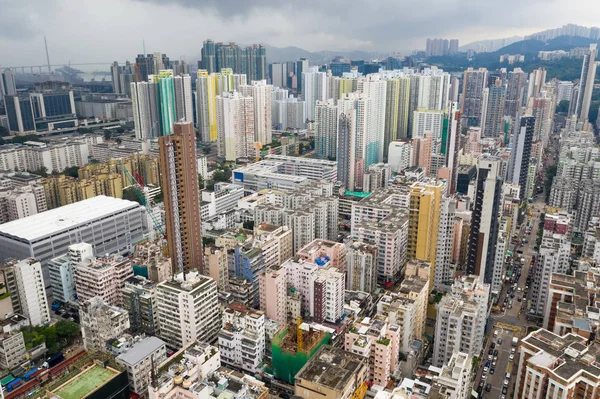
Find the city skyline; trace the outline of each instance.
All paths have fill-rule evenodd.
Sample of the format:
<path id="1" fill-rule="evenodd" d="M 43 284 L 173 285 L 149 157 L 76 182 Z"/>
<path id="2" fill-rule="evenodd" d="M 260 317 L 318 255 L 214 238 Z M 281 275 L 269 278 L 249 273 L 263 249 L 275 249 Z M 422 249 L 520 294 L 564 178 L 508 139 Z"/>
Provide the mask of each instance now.
<path id="1" fill-rule="evenodd" d="M 109 62 L 133 58 L 142 51 L 144 40 L 147 52 L 160 51 L 194 60 L 200 59 L 201 41 L 208 37 L 224 42 L 233 41 L 243 44 L 261 43 L 279 47 L 295 46 L 310 51 L 340 51 L 399 52 L 405 55 L 414 49 L 424 49 L 426 39 L 440 37 L 456 38 L 463 44 L 479 40 L 499 39 L 517 35 L 522 36 L 572 23 L 588 26 L 595 26 L 594 16 L 600 7 L 591 0 L 580 0 L 551 7 L 539 7 L 539 1 L 509 5 L 496 10 L 491 2 L 471 8 L 468 4 L 453 4 L 433 0 L 417 14 L 405 13 L 402 2 L 381 1 L 375 6 L 365 3 L 365 8 L 358 5 L 347 11 L 336 1 L 325 4 L 310 1 L 304 4 L 306 11 L 299 14 L 290 2 L 273 2 L 263 1 L 251 5 L 238 1 L 208 2 L 189 0 L 174 0 L 167 2 L 148 0 L 108 1 L 101 4 L 87 1 L 61 0 L 52 4 L 43 3 L 38 0 L 28 0 L 1 7 L 8 18 L 0 29 L 0 51 L 4 54 L 11 54 L 10 59 L 3 55 L 2 66 L 32 65 L 45 64 L 44 35 L 48 40 L 51 63 L 86 62 Z M 528 10 L 539 16 L 535 21 L 530 21 Z M 156 21 L 160 21 L 166 29 L 156 29 Z M 100 22 L 102 29 L 89 29 Z M 362 12 L 351 12 L 361 7 Z M 574 15 L 573 8 L 580 11 Z"/>

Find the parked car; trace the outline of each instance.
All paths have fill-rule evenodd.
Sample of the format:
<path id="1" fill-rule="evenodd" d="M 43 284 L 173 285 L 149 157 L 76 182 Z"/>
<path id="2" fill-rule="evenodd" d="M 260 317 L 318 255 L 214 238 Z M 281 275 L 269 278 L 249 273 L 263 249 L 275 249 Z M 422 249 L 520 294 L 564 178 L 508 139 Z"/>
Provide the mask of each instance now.
<path id="1" fill-rule="evenodd" d="M 489 372 L 490 374 L 494 374 L 495 370 L 494 368 L 490 368 Z"/>
<path id="2" fill-rule="evenodd" d="M 489 382 L 485 387 L 485 391 L 488 392 L 492 391 L 491 390 L 491 385 Z"/>

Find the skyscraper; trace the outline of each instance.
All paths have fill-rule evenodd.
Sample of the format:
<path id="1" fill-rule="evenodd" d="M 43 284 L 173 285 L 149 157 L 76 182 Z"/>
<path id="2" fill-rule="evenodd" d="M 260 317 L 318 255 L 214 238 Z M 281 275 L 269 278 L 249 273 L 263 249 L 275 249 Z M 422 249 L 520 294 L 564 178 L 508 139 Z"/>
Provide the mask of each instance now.
<path id="1" fill-rule="evenodd" d="M 516 68 L 509 72 L 507 78 L 507 83 L 504 110 L 504 115 L 516 118 L 518 111 L 522 104 L 523 90 L 526 79 L 526 74 L 520 68 Z"/>
<path id="2" fill-rule="evenodd" d="M 209 142 L 217 140 L 216 102 L 217 88 L 217 74 L 211 74 L 206 70 L 198 70 L 196 84 L 196 100 L 198 128 L 202 142 Z"/>
<path id="3" fill-rule="evenodd" d="M 253 98 L 248 96 L 243 96 L 240 92 L 226 92 L 216 97 L 217 107 L 217 128 L 218 156 L 228 161 L 236 161 L 237 158 L 245 158 L 254 156 L 254 143 L 255 135 L 254 131 L 255 123 Z"/>
<path id="4" fill-rule="evenodd" d="M 3 100 L 5 96 L 10 95 L 16 95 L 16 85 L 13 71 L 9 69 L 4 69 L 0 74 L 0 100 Z"/>
<path id="5" fill-rule="evenodd" d="M 462 101 L 461 105 L 462 115 L 464 122 L 462 127 L 481 126 L 481 122 L 483 103 L 483 92 L 486 85 L 488 72 L 487 69 L 483 68 L 476 70 L 469 68 L 464 72 L 463 79 Z"/>
<path id="6" fill-rule="evenodd" d="M 203 43 L 203 47 L 201 51 L 201 69 L 206 70 L 208 74 L 213 74 L 211 73 L 219 72 L 216 68 L 216 47 L 214 41 L 208 39 Z"/>
<path id="7" fill-rule="evenodd" d="M 354 178 L 355 156 L 355 138 L 353 128 L 352 117 L 350 113 L 347 115 L 341 112 L 338 121 L 338 150 L 337 159 L 338 165 L 337 176 L 337 180 L 342 183 L 345 189 L 352 191 L 354 190 Z"/>
<path id="8" fill-rule="evenodd" d="M 362 93 L 370 99 L 369 120 L 367 128 L 367 136 L 365 142 L 365 161 L 364 168 L 366 169 L 372 164 L 378 163 L 383 161 L 385 137 L 385 121 L 386 99 L 386 93 L 387 85 L 386 81 L 381 79 L 379 75 L 372 74 L 358 81 L 358 91 Z"/>
<path id="9" fill-rule="evenodd" d="M 325 101 L 316 101 L 315 120 L 315 157 L 325 159 L 336 159 L 338 149 L 337 142 L 338 128 L 337 124 L 338 120 L 338 109 L 333 99 L 329 99 Z"/>
<path id="10" fill-rule="evenodd" d="M 162 178 L 162 188 L 164 195 L 164 204 L 166 220 L 166 230 L 169 253 L 171 258 L 173 274 L 196 270 L 200 272 L 203 268 L 203 253 L 202 234 L 196 153 L 196 135 L 191 122 L 179 122 L 174 124 L 173 134 L 159 137 L 159 147 Z"/>
<path id="11" fill-rule="evenodd" d="M 467 273 L 478 275 L 480 280 L 486 283 L 491 283 L 492 278 L 498 227 L 498 216 L 502 187 L 502 181 L 500 175 L 502 162 L 498 157 L 490 156 L 483 156 L 479 162 L 476 184 L 475 202 L 472 215 L 467 258 Z"/>
<path id="12" fill-rule="evenodd" d="M 304 96 L 303 77 L 303 73 L 308 71 L 309 69 L 309 60 L 306 58 L 301 58 L 300 60 L 296 62 L 296 69 L 297 85 L 298 91 L 302 93 Z"/>
<path id="13" fill-rule="evenodd" d="M 253 142 L 262 145 L 272 143 L 272 92 L 273 86 L 268 84 L 264 79 L 262 80 L 253 80 L 250 85 L 240 85 L 237 90 L 247 97 L 252 97 L 254 109 L 254 137 Z"/>
<path id="14" fill-rule="evenodd" d="M 338 102 L 339 114 L 345 114 L 344 124 L 339 126 L 337 160 L 338 158 L 338 170 L 343 169 L 345 170 L 337 173 L 342 176 L 346 189 L 351 191 L 362 190 L 364 174 L 366 168 L 365 163 L 368 129 L 371 110 L 371 103 L 372 99 L 361 93 L 348 93 Z M 343 123 L 341 117 L 339 123 Z"/>
<path id="15" fill-rule="evenodd" d="M 485 119 L 482 123 L 483 133 L 485 137 L 491 137 L 495 138 L 503 136 L 504 130 L 504 109 L 506 89 L 501 79 L 496 79 L 496 80 L 493 86 L 489 88 L 487 103 L 485 110 Z"/>
<path id="16" fill-rule="evenodd" d="M 511 152 L 511 156 L 508 173 L 508 178 L 514 184 L 519 184 L 520 188 L 520 199 L 525 200 L 525 192 L 530 161 L 531 147 L 534 132 L 535 122 L 534 116 L 521 116 L 519 127 L 515 128 L 511 142 L 512 147 Z"/>
<path id="17" fill-rule="evenodd" d="M 191 79 L 189 75 L 173 76 L 173 70 L 160 70 L 159 75 L 148 75 L 148 82 L 131 83 L 131 92 L 134 124 L 137 138 L 151 138 L 171 134 L 173 125 L 177 121 L 193 122 L 193 108 L 191 84 Z"/>
<path id="18" fill-rule="evenodd" d="M 301 82 L 302 92 L 305 102 L 307 108 L 306 113 L 307 119 L 314 121 L 315 119 L 315 108 L 317 100 L 326 100 L 326 93 L 327 81 L 325 72 L 319 72 L 318 67 L 312 67 L 305 71 L 302 72 L 302 78 Z"/>
<path id="19" fill-rule="evenodd" d="M 462 117 L 462 111 L 458 109 L 458 105 L 456 102 L 452 102 L 449 107 L 447 128 L 445 134 L 446 137 L 441 140 L 447 142 L 447 148 L 445 152 L 446 158 L 446 164 L 449 170 L 450 178 L 448 184 L 448 191 L 451 195 L 456 191 L 457 177 L 458 177 L 459 161 L 458 157 L 460 146 L 461 123 Z"/>
<path id="20" fill-rule="evenodd" d="M 114 61 L 110 68 L 112 72 L 111 73 L 113 93 L 118 94 L 122 93 L 120 83 L 121 85 L 120 73 L 121 75 L 121 67 L 119 66 L 117 61 Z"/>
<path id="21" fill-rule="evenodd" d="M 596 70 L 597 44 L 595 43 L 591 43 L 589 48 L 589 52 L 584 56 L 580 80 L 580 88 L 577 102 L 576 113 L 579 121 L 587 121 L 591 102 L 592 93 L 595 80 Z"/>

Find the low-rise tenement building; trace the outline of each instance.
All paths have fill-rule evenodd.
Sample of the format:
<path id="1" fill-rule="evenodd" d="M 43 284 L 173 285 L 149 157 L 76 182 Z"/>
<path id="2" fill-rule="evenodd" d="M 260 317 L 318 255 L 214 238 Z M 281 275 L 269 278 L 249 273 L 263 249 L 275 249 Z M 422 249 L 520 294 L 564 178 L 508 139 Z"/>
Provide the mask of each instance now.
<path id="1" fill-rule="evenodd" d="M 128 314 L 125 309 L 115 306 L 111 306 L 105 303 L 101 297 L 94 297 L 82 303 L 80 307 L 80 312 L 81 330 L 84 348 L 88 351 L 106 351 L 106 341 L 119 338 L 130 326 Z"/>
<path id="2" fill-rule="evenodd" d="M 324 344 L 296 375 L 295 380 L 295 394 L 304 399 L 350 399 L 355 391 L 363 386 L 368 378 L 368 369 L 367 360 L 362 356 Z"/>
<path id="3" fill-rule="evenodd" d="M 385 315 L 388 317 L 390 323 L 397 325 L 399 329 L 398 333 L 399 339 L 399 350 L 405 354 L 409 352 L 412 344 L 416 337 L 415 330 L 417 307 L 417 303 L 414 299 L 410 299 L 399 294 L 388 292 L 383 295 L 377 304 L 377 313 Z"/>
<path id="4" fill-rule="evenodd" d="M 123 288 L 121 292 L 123 307 L 128 311 L 130 322 L 130 329 L 132 333 L 141 333 L 149 335 L 159 335 L 159 325 L 156 283 L 141 276 L 133 276 L 126 280 Z"/>
<path id="5" fill-rule="evenodd" d="M 414 331 L 416 339 L 422 339 L 425 329 L 425 325 L 427 317 L 427 309 L 430 281 L 429 282 L 430 272 L 430 263 L 411 261 L 407 263 L 405 277 L 401 284 L 397 293 L 400 297 L 415 300 L 415 312 Z"/>
<path id="6" fill-rule="evenodd" d="M 248 308 L 241 304 L 233 303 L 222 313 L 222 327 L 218 335 L 218 340 L 222 363 L 231 367 L 238 368 L 250 373 L 258 373 L 260 364 L 262 363 L 265 351 L 265 317 L 264 312 Z"/>
<path id="7" fill-rule="evenodd" d="M 543 327 L 558 335 L 562 335 L 573 332 L 589 339 L 600 324 L 600 312 L 597 299 L 600 289 L 600 269 L 593 267 L 586 270 L 576 270 L 573 275 L 552 273 L 548 290 L 548 298 L 545 306 Z"/>
<path id="8" fill-rule="evenodd" d="M 585 338 L 572 333 L 561 336 L 544 329 L 540 329 L 530 333 L 520 342 L 514 398 L 532 399 L 537 398 L 554 398 L 559 399 L 595 397 L 600 387 L 600 345 L 596 342 L 590 342 Z"/>
<path id="9" fill-rule="evenodd" d="M 349 290 L 367 292 L 373 294 L 377 288 L 378 247 L 357 241 L 347 244 L 347 269 L 346 288 Z"/>
<path id="10" fill-rule="evenodd" d="M 165 371 L 152 381 L 148 389 L 149 399 L 214 399 L 218 398 L 243 399 L 266 399 L 269 391 L 265 384 L 251 376 L 220 366 L 220 357 L 218 349 L 205 343 L 194 343 L 181 352 L 181 356 L 174 356 L 160 366 Z"/>
<path id="11" fill-rule="evenodd" d="M 375 384 L 385 388 L 390 377 L 394 375 L 398 371 L 399 345 L 399 333 L 400 329 L 397 325 L 391 324 L 386 316 L 378 314 L 373 318 L 365 317 L 361 321 L 354 323 L 344 337 L 344 349 L 349 352 L 355 353 L 364 357 L 368 360 L 369 376 L 369 380 Z"/>
<path id="12" fill-rule="evenodd" d="M 120 255 L 112 255 L 112 256 L 89 258 L 80 262 L 75 262 L 73 267 L 74 271 L 75 289 L 79 301 L 82 302 L 94 297 L 101 297 L 109 305 L 123 306 L 122 291 L 125 285 L 125 281 L 133 276 L 133 269 L 130 260 Z M 80 243 L 79 247 L 87 248 L 91 252 L 92 245 L 85 243 Z"/>
<path id="13" fill-rule="evenodd" d="M 320 239 L 316 239 L 311 242 L 299 250 L 296 254 L 297 257 L 308 262 L 313 262 L 320 266 L 324 265 L 328 262 L 331 267 L 337 268 L 341 272 L 346 272 L 346 266 L 347 262 L 346 258 L 347 254 L 347 250 L 344 244 L 333 241 Z"/>
<path id="14" fill-rule="evenodd" d="M 454 352 L 447 365 L 443 365 L 439 373 L 433 379 L 433 383 L 428 396 L 433 399 L 470 399 L 473 387 L 472 383 L 473 357 L 465 353 L 459 352 Z"/>
<path id="15" fill-rule="evenodd" d="M 125 368 L 128 374 L 130 391 L 134 392 L 143 397 L 147 397 L 148 388 L 153 371 L 151 367 L 161 364 L 167 359 L 166 346 L 163 340 L 156 337 L 150 336 L 142 339 L 134 343 L 132 347 L 125 352 L 116 357 L 115 362 Z"/>
<path id="16" fill-rule="evenodd" d="M 0 321 L 0 326 L 2 330 L 0 333 L 0 369 L 5 370 L 12 369 L 20 365 L 25 361 L 26 349 L 23 335 L 21 329 L 30 325 L 28 319 L 20 315 L 16 314 L 4 320 Z"/>

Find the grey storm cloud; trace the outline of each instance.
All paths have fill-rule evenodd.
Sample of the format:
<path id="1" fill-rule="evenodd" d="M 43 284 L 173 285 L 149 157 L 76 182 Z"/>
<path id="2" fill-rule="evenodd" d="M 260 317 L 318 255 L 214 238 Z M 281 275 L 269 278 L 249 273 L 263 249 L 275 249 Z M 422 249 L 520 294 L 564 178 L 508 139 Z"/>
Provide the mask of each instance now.
<path id="1" fill-rule="evenodd" d="M 447 0 L 139 0 L 0 0 L 0 62 L 4 65 L 25 65 L 29 62 L 43 63 L 43 36 L 47 36 L 52 58 L 59 62 L 84 60 L 105 61 L 130 59 L 142 50 L 143 39 L 148 51 L 162 51 L 174 56 L 198 57 L 203 39 L 210 38 L 220 41 L 235 41 L 243 44 L 260 43 L 278 47 L 295 46 L 311 51 L 326 50 L 362 50 L 374 52 L 408 51 L 424 47 L 426 37 L 459 38 L 462 44 L 484 39 L 493 39 L 526 34 L 571 23 L 590 26 L 597 23 L 594 17 L 600 16 L 600 1 L 594 0 Z"/>

